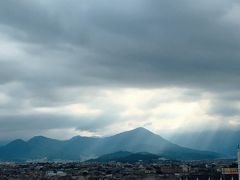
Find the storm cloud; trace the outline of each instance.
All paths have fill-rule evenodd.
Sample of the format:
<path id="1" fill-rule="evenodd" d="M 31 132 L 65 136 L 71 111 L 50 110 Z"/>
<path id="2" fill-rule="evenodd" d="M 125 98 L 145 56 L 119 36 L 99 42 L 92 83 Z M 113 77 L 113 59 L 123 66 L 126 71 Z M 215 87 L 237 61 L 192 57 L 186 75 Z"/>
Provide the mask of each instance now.
<path id="1" fill-rule="evenodd" d="M 239 126 L 240 78 L 240 22 L 240 3 L 235 0 L 215 0 L 211 1 L 179 0 L 170 1 L 154 0 L 121 0 L 111 1 L 107 0 L 97 1 L 72 0 L 68 1 L 34 1 L 26 0 L 18 1 L 11 0 L 0 2 L 0 126 L 2 130 L 9 132 L 9 137 L 15 137 L 14 131 L 25 127 L 25 131 L 37 129 L 55 129 L 70 128 L 102 134 L 100 130 L 109 127 L 108 132 L 112 133 L 115 126 L 125 128 L 149 124 L 150 128 L 158 121 L 169 127 L 169 118 L 184 117 L 179 124 L 196 121 L 196 115 L 186 116 L 185 110 L 170 116 L 170 103 L 173 111 L 188 102 L 187 106 L 195 108 L 193 112 L 202 114 L 204 127 L 214 119 L 214 124 L 225 126 L 227 122 L 235 122 L 235 128 Z M 78 103 L 83 113 L 76 118 L 73 110 Z M 172 123 L 173 127 L 180 128 L 177 120 Z M 165 109 L 165 113 L 159 114 L 159 109 Z M 123 101 L 116 103 L 116 99 L 127 99 Z M 59 113 L 65 114 L 59 118 Z M 82 120 L 83 115 L 88 120 Z M 141 91 L 137 96 L 135 92 Z"/>

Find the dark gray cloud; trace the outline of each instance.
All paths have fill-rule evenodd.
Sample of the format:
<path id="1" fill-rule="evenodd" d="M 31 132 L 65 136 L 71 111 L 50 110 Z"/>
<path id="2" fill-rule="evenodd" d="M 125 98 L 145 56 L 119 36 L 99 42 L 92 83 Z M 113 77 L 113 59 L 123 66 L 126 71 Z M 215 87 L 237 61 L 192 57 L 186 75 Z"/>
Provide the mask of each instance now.
<path id="1" fill-rule="evenodd" d="M 97 117 L 85 116 L 76 116 L 60 114 L 48 113 L 36 113 L 32 114 L 28 114 L 8 115 L 2 115 L 0 118 L 1 118 L 0 123 L 5 125 L 0 127 L 1 134 L 0 132 L 0 134 L 4 136 L 4 133 L 8 132 L 12 132 L 14 134 L 15 131 L 26 131 L 26 133 L 29 131 L 36 131 L 36 130 L 44 132 L 44 131 L 54 129 L 68 129 L 72 128 L 72 129 L 88 131 L 90 132 L 99 130 L 107 125 L 109 125 L 115 121 L 112 120 L 116 119 L 117 116 L 106 115 L 102 115 L 96 118 Z M 33 133 L 32 136 L 34 135 Z"/>
<path id="2" fill-rule="evenodd" d="M 239 34 L 240 26 L 239 21 L 240 15 L 237 10 L 240 9 L 240 3 L 235 0 L 204 1 L 186 0 L 165 1 L 153 0 L 114 1 L 102 0 L 102 2 L 77 0 L 63 1 L 35 1 L 25 0 L 19 1 L 9 0 L 0 2 L 0 35 L 2 52 L 0 52 L 0 89 L 6 101 L 0 104 L 0 112 L 4 114 L 17 113 L 22 109 L 26 110 L 36 106 L 59 106 L 77 102 L 81 100 L 85 102 L 91 101 L 96 94 L 101 97 L 98 90 L 102 89 L 122 87 L 154 88 L 169 87 L 178 87 L 192 89 L 193 98 L 200 97 L 202 92 L 208 92 L 215 94 L 209 114 L 230 115 L 238 114 L 237 102 L 230 105 L 229 101 L 239 99 L 240 77 L 240 38 Z M 7 120 L 2 115 L 0 119 L 1 127 L 6 127 L 10 123 L 15 121 Z M 51 119 L 52 129 L 57 122 Z M 25 118 L 27 124 L 33 117 Z M 71 125 L 71 117 L 63 117 L 68 120 Z M 20 124 L 16 123 L 15 128 L 21 128 Z M 185 98 L 191 99 L 189 92 Z M 68 89 L 79 89 L 75 92 Z M 228 105 L 222 106 L 226 100 Z M 81 126 L 73 123 L 76 128 Z M 39 125 L 32 123 L 35 127 Z"/>
<path id="3" fill-rule="evenodd" d="M 208 3 L 207 1 L 197 2 L 185 0 L 181 2 L 175 1 L 168 2 L 162 1 L 141 1 L 129 3 L 119 2 L 115 4 L 105 1 L 98 3 L 90 3 L 82 1 L 58 2 L 50 2 L 44 1 L 40 3 L 29 1 L 17 2 L 13 1 L 1 2 L 1 14 L 0 23 L 13 30 L 6 33 L 12 38 L 30 45 L 24 49 L 34 59 L 39 56 L 37 60 L 28 60 L 25 71 L 28 72 L 21 73 L 23 69 L 19 70 L 22 75 L 12 78 L 8 76 L 4 78 L 36 82 L 36 85 L 49 84 L 54 86 L 59 85 L 100 85 L 105 84 L 109 85 L 138 86 L 177 86 L 196 86 L 208 88 L 215 88 L 238 87 L 235 82 L 239 80 L 239 54 L 240 40 L 238 34 L 239 28 L 224 19 L 234 6 L 240 6 L 236 1 L 224 1 Z M 40 61 L 37 70 L 31 66 L 32 61 Z M 7 71 L 13 67 L 4 69 Z"/>
<path id="4" fill-rule="evenodd" d="M 239 29 L 230 23 L 224 21 L 224 17 L 231 12 L 232 8 L 239 5 L 236 1 L 220 2 L 191 2 L 186 0 L 181 2 L 150 1 L 150 2 L 143 1 L 128 3 L 121 2 L 116 4 L 106 1 L 99 3 L 90 3 L 82 1 L 60 2 L 44 2 L 40 3 L 29 1 L 14 2 L 16 1 L 1 2 L 1 24 L 12 29 L 8 35 L 12 38 L 30 45 L 24 49 L 35 59 L 38 54 L 39 67 L 36 71 L 31 65 L 30 59 L 24 73 L 20 70 L 19 74 L 24 74 L 21 80 L 36 82 L 37 85 L 47 83 L 55 85 L 94 85 L 98 84 L 144 86 L 179 85 L 196 86 L 210 88 L 238 87 L 235 82 L 239 79 L 239 54 L 240 40 L 238 34 Z M 5 75 L 9 80 L 11 76 Z M 6 71 L 13 68 L 5 68 Z"/>

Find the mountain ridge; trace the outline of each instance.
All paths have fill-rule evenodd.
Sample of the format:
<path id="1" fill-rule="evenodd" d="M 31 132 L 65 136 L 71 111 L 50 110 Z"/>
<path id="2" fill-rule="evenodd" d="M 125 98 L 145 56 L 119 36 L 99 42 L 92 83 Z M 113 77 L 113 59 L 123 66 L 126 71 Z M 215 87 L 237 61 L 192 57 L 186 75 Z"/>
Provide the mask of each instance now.
<path id="1" fill-rule="evenodd" d="M 101 156 L 105 154 L 109 154 L 120 151 L 128 151 L 132 153 L 145 152 L 164 156 L 169 158 L 182 159 L 194 159 L 215 158 L 219 156 L 214 152 L 200 151 L 192 149 L 179 146 L 176 144 L 174 144 L 158 135 L 153 133 L 145 128 L 137 128 L 132 130 L 124 132 L 112 136 L 97 138 L 99 137 L 87 137 L 77 136 L 73 137 L 68 140 L 60 140 L 49 138 L 42 136 L 36 136 L 28 140 L 29 141 L 17 140 L 13 141 L 2 147 L 0 147 L 0 160 L 15 160 L 19 159 L 22 160 L 47 158 L 49 160 L 61 159 L 64 160 L 78 160 L 82 161 L 88 159 Z M 18 153 L 18 148 L 20 150 Z"/>

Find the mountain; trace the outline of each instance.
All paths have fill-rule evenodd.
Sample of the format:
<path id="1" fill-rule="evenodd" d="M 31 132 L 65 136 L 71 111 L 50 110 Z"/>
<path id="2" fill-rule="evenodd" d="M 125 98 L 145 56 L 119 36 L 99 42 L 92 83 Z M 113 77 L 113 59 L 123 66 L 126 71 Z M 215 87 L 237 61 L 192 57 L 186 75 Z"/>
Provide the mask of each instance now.
<path id="1" fill-rule="evenodd" d="M 145 153 L 141 152 L 137 153 L 133 153 L 126 151 L 121 151 L 113 153 L 104 155 L 99 157 L 99 158 L 88 160 L 88 162 L 108 162 L 112 161 L 126 163 L 134 163 L 139 161 L 146 162 L 156 162 L 161 156 L 149 153 Z"/>
<path id="2" fill-rule="evenodd" d="M 5 145 L 10 142 L 12 141 L 8 141 L 4 140 L 6 141 L 1 140 L 0 143 L 0 147 Z"/>
<path id="3" fill-rule="evenodd" d="M 138 128 L 133 130 L 124 132 L 113 136 L 101 138 L 91 137 L 85 137 L 77 136 L 70 139 L 62 141 L 41 136 L 34 137 L 28 141 L 16 140 L 0 148 L 0 160 L 10 160 L 15 161 L 20 160 L 20 161 L 24 160 L 37 159 L 47 158 L 49 160 L 81 160 L 81 161 L 98 157 L 103 155 L 121 151 L 127 151 L 133 153 L 146 152 L 163 156 L 167 158 L 176 159 L 210 159 L 219 157 L 218 154 L 212 152 L 195 150 L 179 146 L 168 141 L 144 128 Z"/>
<path id="4" fill-rule="evenodd" d="M 237 145 L 240 144 L 240 131 L 235 131 L 219 130 L 217 131 L 207 131 L 196 133 L 189 133 L 175 134 L 177 135 L 171 137 L 170 139 L 171 141 L 183 146 L 189 147 L 195 149 L 203 150 L 212 151 L 222 154 L 226 156 L 233 157 L 235 158 L 237 153 Z"/>
<path id="5" fill-rule="evenodd" d="M 28 154 L 30 153 L 30 150 L 28 145 L 29 144 L 24 141 L 19 139 L 17 139 L 4 146 L 0 148 L 0 159 L 3 160 L 8 160 L 12 161 L 19 160 L 24 160 L 28 158 Z"/>

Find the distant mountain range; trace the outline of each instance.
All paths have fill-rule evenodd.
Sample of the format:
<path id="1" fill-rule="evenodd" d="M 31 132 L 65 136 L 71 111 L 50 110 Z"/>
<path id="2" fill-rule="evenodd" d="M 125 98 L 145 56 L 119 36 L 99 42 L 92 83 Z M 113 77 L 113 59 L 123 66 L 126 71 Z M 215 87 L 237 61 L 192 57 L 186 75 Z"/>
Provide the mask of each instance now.
<path id="1" fill-rule="evenodd" d="M 40 159 L 44 158 L 50 160 L 78 160 L 83 161 L 91 158 L 95 158 L 103 155 L 121 151 L 127 151 L 132 153 L 145 152 L 172 159 L 180 159 L 184 160 L 189 159 L 211 159 L 220 157 L 217 153 L 206 151 L 201 151 L 183 147 L 172 143 L 164 139 L 160 136 L 153 133 L 146 129 L 142 128 L 138 128 L 133 130 L 124 132 L 113 136 L 101 138 L 91 137 L 85 137 L 77 136 L 72 138 L 68 140 L 59 140 L 47 138 L 42 136 L 38 136 L 34 137 L 28 141 L 24 141 L 19 139 L 11 142 L 4 146 L 0 147 L 0 160 L 5 161 L 22 161 Z"/>
<path id="2" fill-rule="evenodd" d="M 173 142 L 183 146 L 188 147 L 195 149 L 213 151 L 222 154 L 226 156 L 235 158 L 237 153 L 237 145 L 240 144 L 240 130 L 236 131 L 230 130 L 229 131 L 225 130 L 220 130 L 216 131 L 206 131 L 197 133 L 197 132 L 192 133 L 188 133 L 176 134 L 177 135 L 171 137 L 170 140 Z"/>

